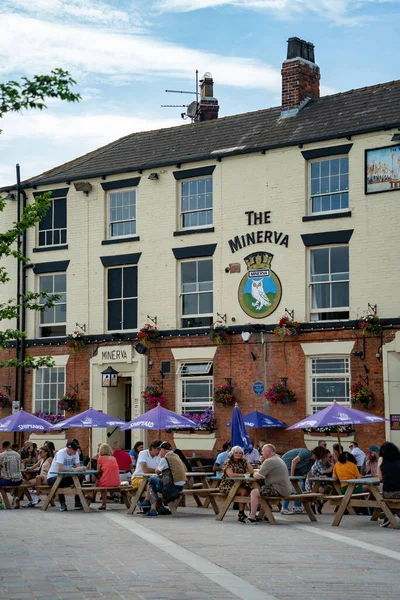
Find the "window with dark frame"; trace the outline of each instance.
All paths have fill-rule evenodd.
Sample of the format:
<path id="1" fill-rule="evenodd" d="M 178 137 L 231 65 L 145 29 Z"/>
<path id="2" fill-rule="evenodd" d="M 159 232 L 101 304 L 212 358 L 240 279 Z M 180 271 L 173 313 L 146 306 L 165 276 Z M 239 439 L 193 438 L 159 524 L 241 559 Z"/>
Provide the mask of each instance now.
<path id="1" fill-rule="evenodd" d="M 349 249 L 347 245 L 343 246 L 322 247 L 310 249 L 310 317 L 311 321 L 319 321 L 349 319 Z"/>
<path id="2" fill-rule="evenodd" d="M 116 331 L 137 329 L 138 289 L 138 281 L 137 266 L 126 266 L 122 267 L 109 268 L 107 271 L 107 327 L 108 331 Z"/>
<path id="3" fill-rule="evenodd" d="M 208 227 L 213 224 L 213 186 L 212 177 L 201 177 L 199 178 L 185 180 L 181 182 L 181 228 L 186 229 Z"/>
<path id="4" fill-rule="evenodd" d="M 39 223 L 38 228 L 38 245 L 42 247 L 45 246 L 61 245 L 67 243 L 67 201 L 66 196 L 62 198 L 54 198 L 49 206 L 45 215 Z"/>
<path id="5" fill-rule="evenodd" d="M 309 189 L 310 203 L 309 214 L 313 215 L 339 212 L 349 210 L 349 162 L 347 154 L 346 156 L 323 158 L 310 161 L 310 172 Z"/>
<path id="6" fill-rule="evenodd" d="M 54 301 L 54 305 L 45 309 L 40 312 L 39 323 L 39 337 L 51 337 L 66 336 L 67 294 L 67 280 L 66 273 L 56 273 L 54 274 L 46 274 L 39 276 L 39 293 L 57 294 L 61 297 Z"/>
<path id="7" fill-rule="evenodd" d="M 181 261 L 181 328 L 203 327 L 210 326 L 213 320 L 213 263 L 212 259 L 199 259 L 195 260 Z"/>

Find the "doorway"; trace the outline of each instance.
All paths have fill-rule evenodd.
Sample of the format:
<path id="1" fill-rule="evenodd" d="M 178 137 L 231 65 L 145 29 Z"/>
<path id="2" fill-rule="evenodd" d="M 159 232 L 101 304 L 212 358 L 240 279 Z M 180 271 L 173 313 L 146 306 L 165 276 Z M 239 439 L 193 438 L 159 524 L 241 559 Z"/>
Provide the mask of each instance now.
<path id="1" fill-rule="evenodd" d="M 131 381 L 125 383 L 125 388 L 124 392 L 125 394 L 124 415 L 124 419 L 128 422 L 132 420 L 132 385 Z M 125 434 L 124 442 L 124 446 L 125 450 L 130 451 L 132 447 L 132 430 L 127 430 L 123 433 Z"/>

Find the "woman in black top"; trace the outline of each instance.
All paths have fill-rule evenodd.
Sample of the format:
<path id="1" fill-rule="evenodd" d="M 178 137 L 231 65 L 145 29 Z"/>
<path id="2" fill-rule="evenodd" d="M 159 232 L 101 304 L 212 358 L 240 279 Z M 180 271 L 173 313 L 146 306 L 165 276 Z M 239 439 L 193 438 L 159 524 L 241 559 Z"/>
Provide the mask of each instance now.
<path id="1" fill-rule="evenodd" d="M 378 476 L 383 485 L 383 497 L 390 499 L 400 499 L 400 450 L 396 445 L 390 442 L 385 442 L 380 449 L 378 463 Z M 389 524 L 389 521 L 386 517 L 381 526 L 386 528 Z M 395 513 L 399 515 L 399 511 L 391 511 Z"/>

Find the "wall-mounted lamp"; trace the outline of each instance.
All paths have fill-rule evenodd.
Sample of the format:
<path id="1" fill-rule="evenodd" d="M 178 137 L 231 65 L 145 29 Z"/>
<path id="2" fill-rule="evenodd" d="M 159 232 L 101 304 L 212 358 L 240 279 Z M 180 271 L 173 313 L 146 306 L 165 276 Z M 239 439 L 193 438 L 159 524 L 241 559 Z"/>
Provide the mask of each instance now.
<path id="1" fill-rule="evenodd" d="M 77 181 L 79 182 L 74 182 L 74 186 L 76 191 L 83 191 L 87 196 L 92 189 L 92 185 L 90 182 L 86 181 Z"/>
<path id="2" fill-rule="evenodd" d="M 135 349 L 138 354 L 145 355 L 147 352 L 147 348 L 140 342 L 135 345 Z"/>
<path id="3" fill-rule="evenodd" d="M 251 336 L 251 333 L 247 331 L 243 331 L 241 334 L 241 339 L 242 337 L 243 342 L 247 343 L 249 340 Z"/>
<path id="4" fill-rule="evenodd" d="M 148 179 L 152 181 L 159 180 L 159 176 L 158 173 L 154 172 L 155 173 L 151 173 L 148 177 Z"/>
<path id="5" fill-rule="evenodd" d="M 9 200 L 14 201 L 16 200 L 16 196 L 15 194 L 10 192 L 10 193 L 7 194 L 6 199 Z"/>
<path id="6" fill-rule="evenodd" d="M 399 142 L 400 140 L 400 133 L 397 133 L 393 135 L 391 141 L 394 142 Z"/>
<path id="7" fill-rule="evenodd" d="M 117 387 L 118 385 L 118 371 L 117 371 L 110 366 L 101 373 L 102 377 L 102 387 Z"/>

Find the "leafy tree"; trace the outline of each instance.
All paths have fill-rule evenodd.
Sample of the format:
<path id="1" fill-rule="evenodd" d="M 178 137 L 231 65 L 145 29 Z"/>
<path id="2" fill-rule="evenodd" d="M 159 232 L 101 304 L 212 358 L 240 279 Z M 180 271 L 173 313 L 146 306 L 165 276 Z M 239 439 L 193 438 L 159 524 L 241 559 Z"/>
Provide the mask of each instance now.
<path id="1" fill-rule="evenodd" d="M 48 75 L 36 75 L 30 80 L 25 77 L 21 79 L 22 83 L 12 81 L 5 83 L 0 83 L 0 118 L 5 114 L 11 112 L 18 112 L 24 109 L 41 109 L 46 108 L 45 102 L 46 98 L 57 98 L 69 102 L 75 102 L 80 100 L 80 95 L 72 92 L 71 88 L 76 82 L 72 79 L 67 71 L 57 68 Z M 35 197 L 34 202 L 27 205 L 19 221 L 13 223 L 8 231 L 0 232 L 0 261 L 6 257 L 12 256 L 26 264 L 30 260 L 23 256 L 16 243 L 29 228 L 33 227 L 43 218 L 51 203 L 51 192 Z M 29 310 L 42 311 L 52 306 L 61 296 L 54 294 L 28 292 L 20 299 L 13 298 L 4 303 L 0 303 L 0 322 L 7 319 L 17 319 L 22 306 Z M 35 368 L 42 366 L 50 366 L 54 364 L 50 357 L 43 357 L 37 358 L 27 355 L 24 360 L 20 361 L 16 358 L 5 360 L 0 360 L 0 366 Z M 0 331 L 0 352 L 9 345 L 10 341 L 23 338 L 26 332 L 9 328 Z M 10 281 L 10 277 L 5 267 L 0 265 L 0 285 Z M 6 203 L 5 198 L 0 197 L 0 213 L 4 210 Z"/>

